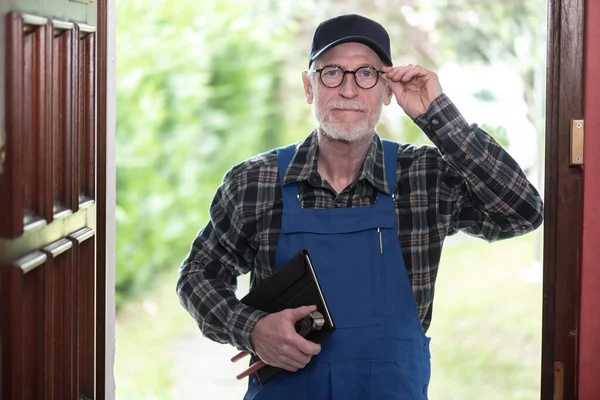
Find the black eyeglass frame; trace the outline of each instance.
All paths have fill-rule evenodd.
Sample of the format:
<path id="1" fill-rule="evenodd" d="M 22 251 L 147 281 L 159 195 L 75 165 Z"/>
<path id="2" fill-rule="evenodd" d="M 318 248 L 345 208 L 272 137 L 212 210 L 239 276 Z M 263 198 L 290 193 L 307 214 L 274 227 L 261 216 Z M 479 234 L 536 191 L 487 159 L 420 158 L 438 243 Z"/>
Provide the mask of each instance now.
<path id="1" fill-rule="evenodd" d="M 332 88 L 336 88 L 340 86 L 344 83 L 346 74 L 352 74 L 357 85 L 359 87 L 366 90 L 371 89 L 376 86 L 379 81 L 380 75 L 385 72 L 378 70 L 374 67 L 369 65 L 365 65 L 360 67 L 355 70 L 344 70 L 341 66 L 335 65 L 327 65 L 322 68 L 314 70 L 314 71 L 319 73 L 319 77 L 321 82 L 325 87 Z M 330 86 L 324 83 L 322 76 L 322 71 L 327 68 L 332 68 L 330 67 L 336 68 L 342 71 L 342 80 L 338 85 L 334 86 Z M 363 69 L 368 69 L 377 72 L 376 77 L 377 78 L 374 84 L 369 87 L 365 87 L 360 85 L 357 80 L 356 73 Z"/>

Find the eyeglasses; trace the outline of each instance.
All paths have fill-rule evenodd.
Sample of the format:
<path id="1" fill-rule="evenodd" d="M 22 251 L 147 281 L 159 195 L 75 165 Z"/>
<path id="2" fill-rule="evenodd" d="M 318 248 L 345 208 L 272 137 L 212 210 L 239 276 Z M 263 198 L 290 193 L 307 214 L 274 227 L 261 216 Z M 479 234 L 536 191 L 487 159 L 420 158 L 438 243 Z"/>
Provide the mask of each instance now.
<path id="1" fill-rule="evenodd" d="M 331 88 L 335 88 L 341 85 L 344 81 L 346 74 L 352 74 L 357 85 L 364 89 L 371 89 L 378 83 L 380 74 L 385 73 L 378 70 L 371 66 L 364 66 L 352 71 L 346 71 L 342 68 L 336 65 L 330 65 L 314 71 L 319 73 L 321 82 L 327 87 Z"/>

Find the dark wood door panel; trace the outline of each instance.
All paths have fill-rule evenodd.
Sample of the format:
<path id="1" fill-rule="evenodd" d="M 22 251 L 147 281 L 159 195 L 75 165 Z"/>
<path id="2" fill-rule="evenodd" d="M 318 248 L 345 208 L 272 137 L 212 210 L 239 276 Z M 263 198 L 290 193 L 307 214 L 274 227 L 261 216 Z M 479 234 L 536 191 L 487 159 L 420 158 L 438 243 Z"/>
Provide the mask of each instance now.
<path id="1" fill-rule="evenodd" d="M 48 107 L 49 103 L 47 100 L 49 79 L 46 65 L 49 60 L 50 52 L 48 36 L 51 35 L 51 26 L 47 24 L 40 26 L 24 24 L 23 45 L 22 53 L 23 61 L 23 102 L 22 152 L 21 156 L 24 209 L 23 223 L 25 227 L 33 225 L 38 221 L 51 221 L 52 217 L 50 198 L 50 193 L 46 188 L 45 182 L 50 178 L 50 171 L 48 167 L 50 144 L 49 140 Z"/>
<path id="2" fill-rule="evenodd" d="M 0 236 L 12 238 L 20 235 L 23 231 L 23 220 L 25 213 L 24 206 L 23 191 L 17 189 L 22 169 L 22 149 L 23 123 L 24 117 L 22 99 L 24 90 L 23 85 L 23 22 L 21 16 L 15 13 L 9 13 L 6 17 L 6 59 L 5 68 L 6 72 L 5 103 L 10 112 L 5 112 L 5 120 L 6 134 L 3 152 L 3 172 L 0 176 L 0 188 L 12 188 L 16 190 L 3 190 L 0 194 L 0 210 L 10 210 L 10 212 L 0 212 Z"/>
<path id="3" fill-rule="evenodd" d="M 77 78 L 78 72 L 77 66 L 78 40 L 74 35 L 78 34 L 72 24 L 55 30 L 52 46 L 52 94 L 52 125 L 53 155 L 51 159 L 51 164 L 53 179 L 53 193 L 54 199 L 53 210 L 56 217 L 78 210 L 77 178 L 78 144 L 78 120 L 76 112 L 77 108 L 78 94 Z"/>
<path id="4" fill-rule="evenodd" d="M 85 25 L 78 25 L 80 34 L 78 54 L 79 58 L 79 69 L 80 73 L 79 78 L 79 141 L 81 148 L 78 165 L 79 169 L 79 204 L 83 205 L 95 199 L 96 149 L 95 99 L 96 93 L 95 89 L 96 69 L 96 53 L 95 38 L 96 40 L 95 28 Z"/>
<path id="5" fill-rule="evenodd" d="M 75 320 L 76 299 L 74 289 L 75 282 L 73 270 L 74 266 L 74 254 L 72 250 L 73 242 L 64 238 L 43 248 L 48 257 L 48 274 L 46 278 L 47 289 L 46 294 L 46 305 L 51 308 L 48 314 L 48 330 L 45 338 L 50 341 L 48 347 L 53 352 L 49 357 L 51 361 L 46 376 L 51 390 L 46 397 L 52 399 L 51 392 L 54 399 L 65 399 L 72 398 L 74 391 L 74 355 L 76 343 Z"/>
<path id="6" fill-rule="evenodd" d="M 95 306 L 95 280 L 96 273 L 94 264 L 95 252 L 95 231 L 87 226 L 69 236 L 74 245 L 74 274 L 77 284 L 75 289 L 76 293 L 76 314 L 75 329 L 77 333 L 75 356 L 76 360 L 75 367 L 75 383 L 77 394 L 90 399 L 95 398 L 95 321 L 96 317 Z"/>
<path id="7" fill-rule="evenodd" d="M 23 343 L 23 361 L 24 369 L 23 382 L 24 398 L 30 399 L 43 398 L 49 389 L 45 377 L 50 362 L 49 353 L 49 347 L 45 333 L 48 328 L 49 307 L 46 303 L 46 291 L 45 280 L 48 274 L 47 263 L 41 264 L 37 268 L 28 269 L 34 265 L 28 266 L 17 262 L 13 272 L 17 274 L 22 273 L 21 277 L 17 276 L 16 278 L 22 280 L 22 314 L 23 322 L 21 326 L 21 332 Z M 26 385 L 31 378 L 33 385 Z M 18 313 L 18 308 L 13 310 Z"/>
<path id="8" fill-rule="evenodd" d="M 72 22 L 71 17 L 60 20 L 11 12 L 6 17 L 6 33 L 2 36 L 7 52 L 5 69 L 6 94 L 2 125 L 5 135 L 0 154 L 0 269 L 0 397 L 8 399 L 46 399 L 97 398 L 97 363 L 104 363 L 104 358 L 97 355 L 97 321 L 104 319 L 97 315 L 97 283 L 102 280 L 97 276 L 96 260 L 98 253 L 96 230 L 98 193 L 106 193 L 97 187 L 97 147 L 104 148 L 103 139 L 97 137 L 98 104 L 96 64 L 96 28 L 89 24 L 97 15 L 94 9 L 82 22 Z M 74 16 L 86 5 L 65 4 L 63 9 L 74 10 Z M 40 8 L 45 10 L 60 3 L 48 2 Z M 65 15 L 60 12 L 49 15 Z"/>
<path id="9" fill-rule="evenodd" d="M 95 290 L 95 274 L 94 261 L 95 253 L 94 230 L 86 227 L 65 238 L 57 241 L 16 261 L 10 265 L 1 267 L 2 276 L 0 280 L 2 296 L 0 315 L 1 320 L 11 322 L 2 326 L 3 351 L 1 364 L 11 366 L 4 373 L 2 399 L 64 399 L 77 398 L 80 394 L 94 399 L 95 383 L 95 303 L 92 295 Z"/>
<path id="10" fill-rule="evenodd" d="M 3 376 L 2 399 L 37 399 L 44 398 L 47 391 L 46 371 L 48 366 L 48 350 L 46 345 L 47 317 L 46 291 L 47 255 L 40 251 L 36 251 L 8 265 L 0 265 L 1 283 L 1 291 L 4 295 L 0 300 L 0 319 L 11 323 L 2 325 L 2 341 L 3 345 L 2 354 Z"/>
<path id="11" fill-rule="evenodd" d="M 86 204 L 95 197 L 95 49 L 95 28 L 88 25 L 48 20 L 40 17 L 26 16 L 12 13 L 7 17 L 10 34 L 7 59 L 12 61 L 7 67 L 7 104 L 10 109 L 7 113 L 7 130 L 4 165 L 6 170 L 0 177 L 0 187 L 16 187 L 14 191 L 3 191 L 0 195 L 0 207 L 14 212 L 0 214 L 0 237 L 17 237 L 25 230 L 34 229 L 53 220 L 55 216 L 63 216 L 77 211 L 80 204 Z"/>

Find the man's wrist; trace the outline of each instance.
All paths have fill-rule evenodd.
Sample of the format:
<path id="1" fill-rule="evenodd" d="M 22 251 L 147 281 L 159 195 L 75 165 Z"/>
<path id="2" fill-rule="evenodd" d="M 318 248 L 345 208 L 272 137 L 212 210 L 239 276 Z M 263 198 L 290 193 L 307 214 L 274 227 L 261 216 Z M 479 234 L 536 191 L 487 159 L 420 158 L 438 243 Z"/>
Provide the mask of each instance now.
<path id="1" fill-rule="evenodd" d="M 250 345 L 248 350 L 254 354 L 256 354 L 256 348 L 255 341 L 256 337 L 257 327 L 262 319 L 262 317 L 261 317 L 253 323 L 253 325 L 250 330 L 250 337 L 249 342 Z"/>
<path id="2" fill-rule="evenodd" d="M 415 123 L 419 124 L 419 122 L 425 122 L 434 115 L 442 109 L 449 102 L 451 103 L 449 99 L 445 94 L 446 93 L 442 93 L 434 99 L 429 105 L 427 109 L 424 112 L 413 118 L 412 118 Z"/>
<path id="3" fill-rule="evenodd" d="M 239 343 L 240 350 L 245 350 L 255 354 L 254 337 L 254 332 L 259 321 L 263 318 L 269 314 L 265 312 L 260 310 L 253 310 L 249 315 L 244 327 L 238 339 Z"/>

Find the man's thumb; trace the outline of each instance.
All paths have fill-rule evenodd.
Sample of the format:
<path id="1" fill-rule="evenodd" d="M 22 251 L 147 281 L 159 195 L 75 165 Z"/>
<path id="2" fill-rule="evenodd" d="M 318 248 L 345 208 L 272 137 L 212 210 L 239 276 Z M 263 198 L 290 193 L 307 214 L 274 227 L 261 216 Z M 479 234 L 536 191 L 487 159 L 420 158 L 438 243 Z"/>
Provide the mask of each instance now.
<path id="1" fill-rule="evenodd" d="M 317 306 L 315 305 L 312 305 L 308 306 L 304 306 L 296 308 L 292 310 L 292 317 L 294 322 L 299 320 L 307 316 L 309 313 L 317 310 Z"/>

